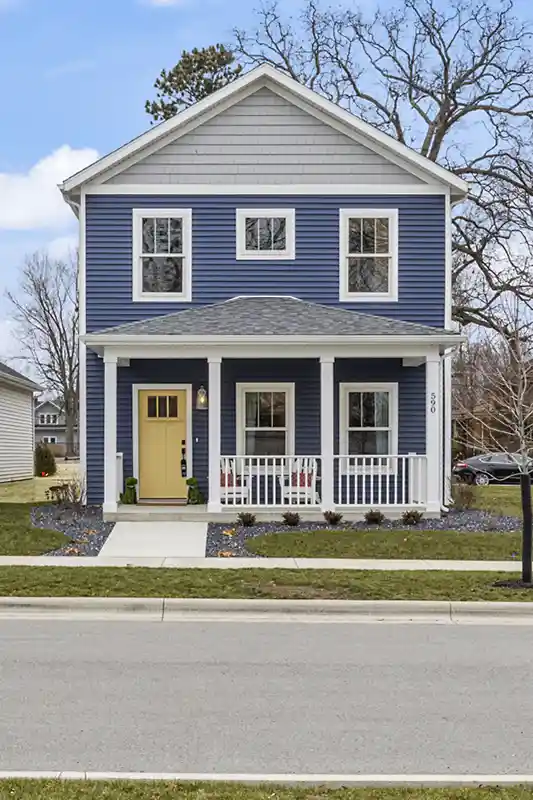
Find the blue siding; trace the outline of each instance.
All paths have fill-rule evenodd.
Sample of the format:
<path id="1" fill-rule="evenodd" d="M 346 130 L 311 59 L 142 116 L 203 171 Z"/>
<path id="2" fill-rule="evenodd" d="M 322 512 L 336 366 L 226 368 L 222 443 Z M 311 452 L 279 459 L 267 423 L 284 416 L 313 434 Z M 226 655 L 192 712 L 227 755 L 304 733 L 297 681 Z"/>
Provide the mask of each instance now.
<path id="1" fill-rule="evenodd" d="M 224 360 L 222 364 L 222 455 L 232 455 L 236 453 L 235 416 L 236 382 L 294 382 L 296 426 L 295 436 L 296 454 L 301 455 L 320 455 L 320 365 L 317 359 L 244 360 Z M 425 453 L 425 368 L 403 368 L 400 360 L 339 359 L 335 366 L 335 449 L 338 453 L 338 436 L 339 382 L 399 382 L 399 453 Z M 118 369 L 118 407 L 117 450 L 124 453 L 125 475 L 132 475 L 132 383 L 192 383 L 194 393 L 202 383 L 208 389 L 206 360 L 159 360 L 153 361 L 133 360 L 128 367 Z M 103 363 L 95 354 L 89 351 L 87 355 L 88 414 L 87 418 L 88 502 L 96 504 L 102 502 L 104 461 L 103 444 Z M 208 455 L 208 413 L 194 410 L 193 396 L 193 469 L 203 491 L 207 493 Z"/>
<path id="2" fill-rule="evenodd" d="M 344 304 L 350 309 L 438 326 L 444 324 L 445 244 L 445 217 L 444 196 L 416 196 L 210 196 L 164 195 L 160 196 L 88 195 L 87 200 L 86 253 L 87 259 L 87 328 L 89 332 L 115 325 L 185 309 L 191 305 L 180 303 L 132 303 L 132 209 L 143 207 L 184 207 L 193 209 L 193 259 L 192 306 L 222 301 L 241 294 L 283 294 L 332 305 L 339 305 L 339 208 L 399 208 L 399 303 L 382 303 Z M 292 261 L 237 261 L 235 257 L 235 229 L 236 207 L 288 207 L 296 209 L 296 259 Z"/>

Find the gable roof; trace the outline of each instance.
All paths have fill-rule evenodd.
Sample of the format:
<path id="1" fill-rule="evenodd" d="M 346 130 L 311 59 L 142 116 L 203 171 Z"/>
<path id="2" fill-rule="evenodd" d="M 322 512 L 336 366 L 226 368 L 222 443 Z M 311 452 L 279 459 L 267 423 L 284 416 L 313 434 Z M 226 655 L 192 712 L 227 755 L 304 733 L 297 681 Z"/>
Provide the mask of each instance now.
<path id="1" fill-rule="evenodd" d="M 4 363 L 0 361 L 0 381 L 11 384 L 18 387 L 27 389 L 33 392 L 41 391 L 41 387 L 19 372 L 13 369 Z"/>
<path id="2" fill-rule="evenodd" d="M 183 129 L 189 131 L 194 124 L 200 125 L 209 112 L 218 113 L 265 85 L 274 90 L 284 91 L 296 102 L 304 103 L 309 111 L 325 114 L 333 123 L 342 124 L 349 135 L 396 161 L 400 160 L 405 168 L 423 176 L 430 183 L 437 183 L 447 186 L 455 196 L 462 197 L 467 194 L 468 186 L 466 182 L 449 171 L 386 134 L 382 132 L 278 70 L 268 65 L 261 65 L 192 106 L 149 130 L 65 180 L 60 187 L 68 199 L 84 185 L 90 182 L 98 182 L 108 171 L 124 162 L 126 167 L 146 156 L 148 148 L 166 145 L 172 136 L 179 137 Z"/>
<path id="3" fill-rule="evenodd" d="M 263 337 L 316 337 L 322 340 L 326 337 L 361 337 L 371 339 L 377 337 L 416 337 L 437 344 L 442 341 L 460 341 L 464 338 L 451 331 L 305 301 L 289 296 L 260 296 L 256 297 L 238 297 L 218 303 L 105 329 L 82 338 L 89 344 L 111 344 L 119 341 L 135 343 L 141 336 L 143 340 L 180 339 L 213 339 Z"/>
<path id="4" fill-rule="evenodd" d="M 37 411 L 43 407 L 44 406 L 50 405 L 54 407 L 59 411 L 61 411 L 61 406 L 56 402 L 50 399 L 42 401 L 35 406 L 35 411 Z"/>

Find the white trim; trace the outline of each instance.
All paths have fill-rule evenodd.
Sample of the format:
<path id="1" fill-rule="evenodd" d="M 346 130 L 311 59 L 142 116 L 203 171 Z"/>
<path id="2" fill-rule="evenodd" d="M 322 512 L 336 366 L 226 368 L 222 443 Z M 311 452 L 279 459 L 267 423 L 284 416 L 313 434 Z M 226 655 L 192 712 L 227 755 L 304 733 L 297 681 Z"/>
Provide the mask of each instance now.
<path id="1" fill-rule="evenodd" d="M 441 424 L 442 420 L 441 413 L 442 399 L 440 391 L 441 387 L 441 358 L 438 352 L 433 351 L 427 354 L 426 359 L 426 440 L 427 476 L 426 481 L 427 491 L 426 498 L 428 511 L 440 512 L 441 504 L 441 473 L 442 454 L 440 446 L 441 440 Z"/>
<path id="2" fill-rule="evenodd" d="M 235 442 L 236 450 L 235 454 L 245 456 L 245 392 L 286 392 L 286 456 L 295 455 L 295 384 L 291 382 L 247 382 L 245 383 L 236 383 L 236 389 Z"/>
<path id="3" fill-rule="evenodd" d="M 263 261 L 278 260 L 295 260 L 295 208 L 236 208 L 236 260 L 259 260 Z M 247 217 L 253 218 L 274 217 L 284 218 L 286 222 L 286 248 L 282 250 L 260 251 L 248 251 L 245 246 L 246 222 Z"/>
<path id="4" fill-rule="evenodd" d="M 339 452 L 341 456 L 348 456 L 348 396 L 350 392 L 389 392 L 389 423 L 390 430 L 388 455 L 398 455 L 399 409 L 399 386 L 397 382 L 381 382 L 377 383 L 355 382 L 340 382 L 339 387 Z M 394 465 L 391 470 L 395 471 L 396 467 Z M 363 454 L 352 454 L 357 455 L 365 456 Z"/>
<path id="5" fill-rule="evenodd" d="M 443 423 L 444 442 L 443 451 L 443 458 L 444 462 L 443 469 L 443 501 L 444 505 L 449 505 L 451 498 L 452 464 L 452 375 L 452 363 L 451 358 L 448 354 L 448 357 L 443 358 Z"/>
<path id="6" fill-rule="evenodd" d="M 104 513 L 115 513 L 117 509 L 117 497 L 116 493 L 117 485 L 116 475 L 117 431 L 117 418 L 118 414 L 117 403 L 117 375 L 118 371 L 117 358 L 113 353 L 106 352 L 104 358 L 104 498 L 103 509 Z"/>
<path id="7" fill-rule="evenodd" d="M 42 406 L 47 405 L 51 405 L 53 406 L 61 412 L 61 407 L 56 403 L 50 400 L 49 400 L 39 403 L 35 408 L 36 413 Z"/>
<path id="8" fill-rule="evenodd" d="M 334 357 L 321 357 L 320 362 L 320 427 L 321 449 L 321 506 L 323 511 L 334 509 L 334 416 Z"/>
<path id="9" fill-rule="evenodd" d="M 399 242 L 399 212 L 397 208 L 365 208 L 361 209 L 355 208 L 340 208 L 339 213 L 339 301 L 344 302 L 398 302 L 398 264 Z M 389 258 L 389 267 L 388 292 L 350 292 L 348 288 L 348 276 L 347 261 L 349 256 L 348 247 L 348 223 L 351 218 L 363 219 L 368 218 L 380 218 L 389 220 L 389 253 L 382 256 Z M 381 254 L 376 254 L 377 258 Z"/>
<path id="10" fill-rule="evenodd" d="M 163 302 L 167 303 L 180 302 L 190 302 L 192 295 L 192 208 L 134 208 L 132 212 L 132 298 L 133 302 Z M 183 258 L 182 293 L 144 293 L 142 287 L 142 218 L 152 218 L 181 219 L 183 226 L 183 253 L 175 255 Z"/>
<path id="11" fill-rule="evenodd" d="M 448 189 L 440 185 L 410 184 L 319 184 L 201 184 L 166 183 L 164 184 L 104 184 L 90 185 L 84 190 L 87 195 L 173 195 L 177 196 L 192 195 L 247 195 L 251 196 L 264 195 L 342 195 L 348 197 L 363 195 L 389 196 L 416 195 L 445 195 L 449 193 Z"/>
<path id="12" fill-rule="evenodd" d="M 79 366 L 79 406 L 78 410 L 79 420 L 79 444 L 80 472 L 82 483 L 87 481 L 87 377 L 86 373 L 87 367 L 87 348 L 82 338 L 86 331 L 86 197 L 83 191 L 80 198 L 79 215 L 78 280 L 79 330 Z"/>
<path id="13" fill-rule="evenodd" d="M 150 129 L 145 133 L 67 179 L 61 186 L 63 192 L 68 193 L 80 187 L 83 183 L 101 176 L 108 170 L 130 156 L 144 157 L 144 149 L 171 134 L 179 135 L 179 130 L 188 123 L 220 105 L 226 100 L 237 102 L 241 99 L 242 93 L 256 84 L 258 88 L 269 85 L 287 90 L 295 97 L 307 101 L 310 107 L 326 113 L 331 119 L 346 125 L 356 137 L 363 137 L 371 143 L 379 145 L 392 154 L 399 155 L 407 167 L 421 169 L 424 173 L 464 195 L 468 190 L 467 183 L 442 167 L 356 117 L 347 111 L 269 65 L 261 65 L 172 118 Z"/>
<path id="14" fill-rule="evenodd" d="M 139 391 L 163 391 L 167 390 L 174 391 L 186 391 L 186 443 L 187 478 L 193 476 L 193 466 L 194 462 L 193 455 L 192 410 L 192 384 L 173 384 L 143 383 L 141 384 L 132 384 L 132 441 L 133 475 L 138 481 L 137 488 L 138 497 L 141 497 L 140 479 L 139 470 Z"/>
<path id="15" fill-rule="evenodd" d="M 222 411 L 221 390 L 221 357 L 208 357 L 208 364 L 208 485 L 208 511 L 216 512 L 221 510 L 221 488 L 220 484 L 221 454 L 221 415 Z"/>

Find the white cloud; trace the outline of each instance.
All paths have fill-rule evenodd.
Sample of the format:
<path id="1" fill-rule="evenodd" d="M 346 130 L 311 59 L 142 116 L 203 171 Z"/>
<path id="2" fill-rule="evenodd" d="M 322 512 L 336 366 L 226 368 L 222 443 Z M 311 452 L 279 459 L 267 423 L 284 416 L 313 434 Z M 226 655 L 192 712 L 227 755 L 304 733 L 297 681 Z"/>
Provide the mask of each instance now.
<path id="1" fill-rule="evenodd" d="M 67 145 L 63 145 L 31 167 L 27 173 L 0 173 L 0 229 L 13 230 L 28 230 L 36 228 L 59 228 L 67 226 L 73 219 L 72 212 L 63 199 L 57 185 L 98 158 L 98 152 L 92 148 L 74 149 Z"/>

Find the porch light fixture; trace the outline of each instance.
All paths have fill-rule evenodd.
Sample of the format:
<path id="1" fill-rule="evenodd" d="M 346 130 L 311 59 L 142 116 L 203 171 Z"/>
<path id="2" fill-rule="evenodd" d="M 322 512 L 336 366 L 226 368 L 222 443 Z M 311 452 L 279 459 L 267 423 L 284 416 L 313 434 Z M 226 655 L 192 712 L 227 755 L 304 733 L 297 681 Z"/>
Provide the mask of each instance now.
<path id="1" fill-rule="evenodd" d="M 208 406 L 208 399 L 207 392 L 202 384 L 197 391 L 196 400 L 196 410 L 207 410 Z"/>

